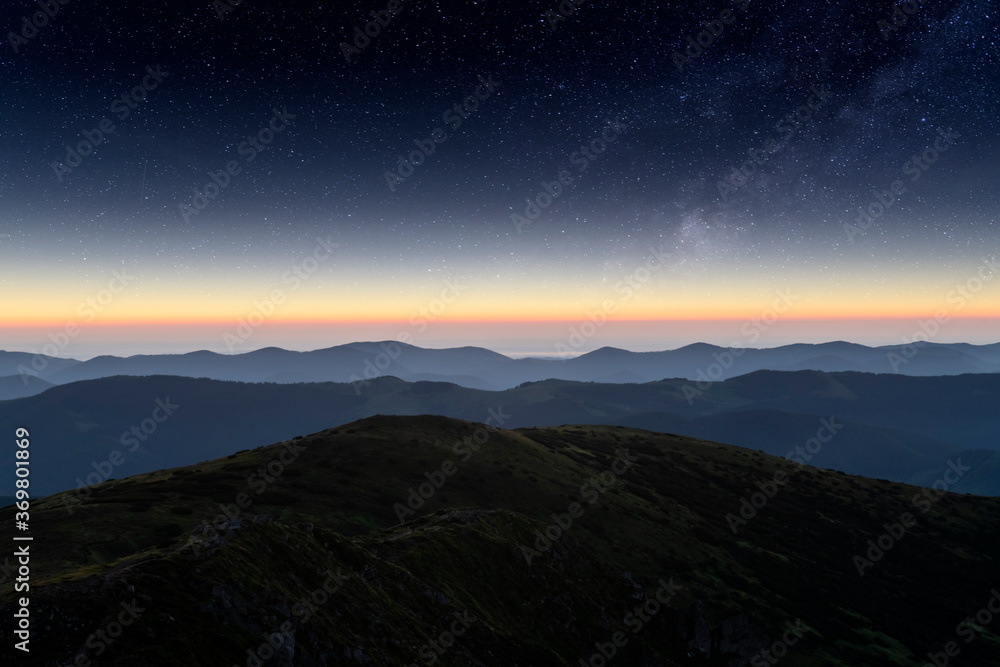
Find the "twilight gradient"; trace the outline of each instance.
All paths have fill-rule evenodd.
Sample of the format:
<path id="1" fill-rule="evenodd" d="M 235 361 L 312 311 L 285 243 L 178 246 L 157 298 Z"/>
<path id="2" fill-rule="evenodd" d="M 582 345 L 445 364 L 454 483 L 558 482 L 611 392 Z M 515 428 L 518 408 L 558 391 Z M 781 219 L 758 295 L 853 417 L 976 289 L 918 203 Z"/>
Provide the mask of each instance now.
<path id="1" fill-rule="evenodd" d="M 220 19 L 211 2 L 171 3 L 161 0 L 106 9 L 68 3 L 29 39 L 6 41 L 0 80 L 4 122 L 0 187 L 0 349 L 36 351 L 74 325 L 61 357 L 168 351 L 246 351 L 272 345 L 298 350 L 408 335 L 420 346 L 480 345 L 511 354 L 550 354 L 585 322 L 600 321 L 579 351 L 610 345 L 638 350 L 668 349 L 696 341 L 772 345 L 842 339 L 885 345 L 913 335 L 925 318 L 946 316 L 937 341 L 997 342 L 999 329 L 1000 147 L 994 116 L 1000 93 L 997 10 L 972 1 L 925 3 L 892 32 L 878 26 L 891 10 L 858 1 L 804 7 L 792 2 L 585 3 L 558 21 L 558 2 L 401 3 L 402 9 L 347 61 L 342 49 L 386 2 L 244 2 Z M 0 27 L 18 32 L 38 6 L 24 2 L 0 10 Z M 778 315 L 750 341 L 743 330 L 771 310 Z M 234 349 L 224 337 L 252 319 L 252 332 Z"/>

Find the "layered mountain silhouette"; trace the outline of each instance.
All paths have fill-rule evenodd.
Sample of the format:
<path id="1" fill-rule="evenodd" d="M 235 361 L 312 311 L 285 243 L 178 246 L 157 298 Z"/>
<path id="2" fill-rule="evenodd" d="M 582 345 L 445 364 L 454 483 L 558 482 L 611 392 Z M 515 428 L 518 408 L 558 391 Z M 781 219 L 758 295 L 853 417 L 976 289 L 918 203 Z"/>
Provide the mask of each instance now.
<path id="1" fill-rule="evenodd" d="M 815 370 L 831 372 L 854 371 L 922 376 L 1000 372 L 1000 344 L 981 345 L 916 342 L 913 346 L 868 347 L 851 343 L 797 344 L 773 348 L 726 348 L 701 343 L 661 352 L 634 352 L 606 347 L 579 356 L 554 359 L 514 359 L 483 348 L 427 349 L 392 341 L 355 343 L 307 352 L 296 352 L 272 347 L 242 354 L 225 355 L 204 351 L 175 355 L 100 356 L 83 362 L 18 352 L 0 352 L 0 396 L 8 398 L 32 395 L 44 390 L 45 384 L 16 383 L 2 376 L 35 376 L 54 385 L 118 375 L 168 375 L 251 382 L 359 382 L 387 374 L 409 381 L 446 381 L 472 388 L 504 390 L 525 382 L 552 379 L 613 383 L 657 381 L 668 377 L 713 382 L 760 370 Z"/>
<path id="2" fill-rule="evenodd" d="M 99 484 L 69 515 L 64 493 L 34 502 L 31 595 L 32 641 L 24 664 L 165 665 L 756 665 L 789 665 L 912 666 L 956 643 L 964 666 L 994 666 L 1000 643 L 993 629 L 976 625 L 975 615 L 993 599 L 1000 541 L 1000 499 L 945 493 L 820 470 L 750 450 L 623 427 L 569 426 L 507 430 L 440 416 L 377 417 L 189 466 Z M 0 653 L 9 659 L 16 639 L 10 622 L 0 624 Z M 10 620 L 16 609 L 15 593 L 6 585 L 0 595 L 0 615 Z M 15 508 L 0 509 L 0 538 L 10 543 Z M 17 575 L 9 555 L 0 574 L 7 581 Z"/>
<path id="3" fill-rule="evenodd" d="M 45 453 L 33 460 L 33 488 L 43 495 L 158 469 L 191 464 L 377 414 L 413 415 L 436 414 L 512 428 L 578 423 L 633 426 L 728 443 L 805 461 L 814 466 L 933 487 L 956 460 L 971 469 L 947 489 L 986 495 L 1000 495 L 1000 374 L 923 377 L 846 373 L 760 371 L 721 382 L 706 384 L 677 379 L 640 384 L 603 384 L 556 380 L 528 383 L 503 391 L 485 391 L 442 382 L 406 382 L 394 377 L 377 378 L 365 386 L 331 383 L 293 384 L 226 382 L 170 376 L 133 377 L 123 376 L 58 385 L 32 397 L 0 402 L 0 423 L 31 425 L 35 445 Z M 13 478 L 0 485 L 0 496 L 13 496 Z M 834 420 L 835 429 L 822 431 L 824 420 Z"/>

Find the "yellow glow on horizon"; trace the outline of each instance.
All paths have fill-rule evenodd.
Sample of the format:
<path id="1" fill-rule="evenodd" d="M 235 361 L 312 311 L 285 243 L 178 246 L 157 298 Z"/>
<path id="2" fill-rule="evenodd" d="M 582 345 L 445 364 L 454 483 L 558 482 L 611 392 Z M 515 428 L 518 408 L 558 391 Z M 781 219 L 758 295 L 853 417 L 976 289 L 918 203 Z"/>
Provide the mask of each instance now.
<path id="1" fill-rule="evenodd" d="M 709 279 L 697 280 L 681 277 L 660 283 L 653 280 L 634 289 L 622 290 L 617 283 L 574 283 L 568 279 L 536 284 L 469 282 L 458 295 L 448 292 L 443 284 L 386 286 L 380 282 L 342 289 L 318 282 L 305 284 L 298 290 L 244 283 L 207 290 L 192 286 L 194 279 L 178 284 L 137 284 L 113 296 L 93 285 L 81 284 L 74 290 L 49 290 L 40 284 L 11 289 L 0 314 L 0 327 L 63 327 L 71 321 L 85 327 L 195 325 L 229 325 L 251 317 L 263 316 L 263 322 L 284 325 L 420 323 L 511 323 L 580 322 L 596 313 L 610 321 L 749 321 L 774 309 L 781 320 L 923 319 L 941 312 L 952 318 L 998 318 L 1000 313 L 997 285 L 986 283 L 980 291 L 963 295 L 954 289 L 955 283 L 938 277 L 931 281 L 908 283 L 902 278 L 874 287 L 860 276 L 846 284 L 830 285 L 815 277 L 803 276 L 786 289 L 757 280 L 735 285 Z"/>
<path id="2" fill-rule="evenodd" d="M 308 327 L 356 325 L 406 325 L 419 326 L 423 324 L 467 325 L 518 324 L 529 326 L 533 324 L 573 324 L 590 319 L 586 315 L 528 318 L 519 313 L 489 318 L 438 318 L 434 320 L 418 318 L 411 320 L 407 317 L 357 318 L 265 318 L 262 323 L 285 327 L 300 325 Z M 155 319 L 137 318 L 103 318 L 88 323 L 85 318 L 9 318 L 0 320 L 0 328 L 16 329 L 62 328 L 72 323 L 83 329 L 107 329 L 133 327 L 228 327 L 248 318 L 248 313 L 232 317 L 214 317 L 194 318 L 187 316 Z M 780 321 L 814 322 L 906 321 L 934 318 L 936 310 L 931 309 L 919 311 L 824 312 L 820 311 L 790 315 L 779 314 Z M 770 316 L 766 310 L 740 315 L 713 313 L 696 313 L 685 316 L 658 317 L 654 315 L 622 317 L 611 315 L 608 322 L 629 323 L 650 323 L 743 322 Z M 947 318 L 957 320 L 1000 319 L 1000 309 L 988 310 L 967 310 L 959 314 L 942 311 Z"/>

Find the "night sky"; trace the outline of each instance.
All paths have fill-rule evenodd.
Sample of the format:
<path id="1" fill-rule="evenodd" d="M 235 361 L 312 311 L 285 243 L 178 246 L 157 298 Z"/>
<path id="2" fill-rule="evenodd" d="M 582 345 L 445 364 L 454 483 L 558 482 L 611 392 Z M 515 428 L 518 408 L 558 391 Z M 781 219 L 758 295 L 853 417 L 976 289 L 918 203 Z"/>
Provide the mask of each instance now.
<path id="1" fill-rule="evenodd" d="M 895 343 L 937 312 L 949 316 L 938 341 L 996 342 L 1000 316 L 1000 280 L 992 281 L 1000 242 L 1000 41 L 997 9 L 986 2 L 940 0 L 906 5 L 912 16 L 884 2 L 571 3 L 560 2 L 263 2 L 124 2 L 109 8 L 78 0 L 51 3 L 59 12 L 22 34 L 22 18 L 41 10 L 36 2 L 6 2 L 0 16 L 6 39 L 0 49 L 0 259 L 3 301 L 0 349 L 34 351 L 72 322 L 81 328 L 59 356 L 195 350 L 247 351 L 273 344 L 299 350 L 408 334 L 418 346 L 481 345 L 509 353 L 548 353 L 587 319 L 609 320 L 579 351 L 608 346 L 664 350 L 700 340 L 721 344 L 737 341 L 741 325 L 790 295 L 782 313 L 756 345 L 845 339 L 867 344 Z M 352 46 L 374 12 L 386 23 L 363 49 Z M 228 348 L 224 337 L 254 313 L 253 335 Z M 859 226 L 859 206 L 873 216 Z"/>

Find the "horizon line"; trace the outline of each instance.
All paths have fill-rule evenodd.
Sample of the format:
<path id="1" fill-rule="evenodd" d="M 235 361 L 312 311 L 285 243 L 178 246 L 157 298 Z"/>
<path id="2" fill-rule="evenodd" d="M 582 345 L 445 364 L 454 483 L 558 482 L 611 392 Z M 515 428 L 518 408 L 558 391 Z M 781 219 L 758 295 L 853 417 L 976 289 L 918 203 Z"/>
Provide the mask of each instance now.
<path id="1" fill-rule="evenodd" d="M 245 351 L 226 353 L 203 348 L 182 352 L 142 353 L 124 356 L 113 354 L 99 354 L 82 359 L 71 357 L 61 357 L 34 351 L 0 349 L 0 353 L 26 354 L 60 360 L 81 362 L 103 357 L 126 359 L 137 357 L 162 356 L 183 356 L 200 353 L 205 353 L 227 357 L 236 357 L 268 350 L 305 354 L 358 345 L 374 345 L 395 344 L 423 350 L 436 351 L 456 350 L 469 348 L 487 351 L 514 360 L 522 359 L 559 360 L 574 359 L 603 350 L 613 350 L 636 354 L 651 354 L 674 352 L 698 345 L 711 347 L 723 350 L 741 349 L 748 350 L 771 350 L 803 345 L 817 347 L 838 344 L 852 345 L 874 350 L 901 347 L 905 343 L 895 343 L 880 345 L 869 345 L 842 339 L 830 340 L 818 343 L 799 342 L 757 347 L 742 345 L 719 345 L 702 341 L 695 341 L 678 347 L 653 350 L 635 350 L 609 345 L 605 345 L 573 353 L 560 353 L 554 350 L 540 351 L 536 353 L 504 353 L 489 347 L 471 344 L 440 347 L 421 346 L 392 339 L 377 340 L 359 340 L 328 346 L 301 350 L 272 345 L 268 345 Z M 945 346 L 964 345 L 974 347 L 987 347 L 1000 344 L 1000 340 L 989 343 L 970 343 L 962 340 L 950 342 L 918 340 L 912 344 L 923 346 Z"/>

